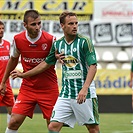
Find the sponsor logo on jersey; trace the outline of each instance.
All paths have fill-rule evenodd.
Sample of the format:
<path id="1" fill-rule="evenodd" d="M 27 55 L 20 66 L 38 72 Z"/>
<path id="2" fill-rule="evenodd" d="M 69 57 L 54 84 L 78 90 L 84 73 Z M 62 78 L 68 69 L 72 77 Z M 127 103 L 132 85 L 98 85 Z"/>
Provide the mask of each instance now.
<path id="1" fill-rule="evenodd" d="M 65 65 L 70 68 L 75 67 L 79 62 L 80 61 L 73 56 L 69 55 L 67 57 L 66 55 L 64 59 L 63 60 Z"/>
<path id="2" fill-rule="evenodd" d="M 33 64 L 37 63 L 38 64 L 45 60 L 45 58 L 31 58 L 23 57 L 23 60 L 28 63 L 33 63 Z"/>
<path id="3" fill-rule="evenodd" d="M 0 56 L 0 60 L 8 60 L 9 58 L 9 56 Z"/>
<path id="4" fill-rule="evenodd" d="M 67 79 L 78 79 L 82 77 L 82 73 L 81 70 L 71 70 L 67 71 L 64 71 L 64 77 Z"/>

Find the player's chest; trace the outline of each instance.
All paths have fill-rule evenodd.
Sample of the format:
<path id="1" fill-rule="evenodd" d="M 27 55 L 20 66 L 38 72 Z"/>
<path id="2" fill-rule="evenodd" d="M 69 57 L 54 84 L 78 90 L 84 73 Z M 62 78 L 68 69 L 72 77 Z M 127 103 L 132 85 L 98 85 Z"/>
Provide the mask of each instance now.
<path id="1" fill-rule="evenodd" d="M 9 46 L 2 46 L 4 45 L 0 46 L 0 56 L 9 56 Z"/>

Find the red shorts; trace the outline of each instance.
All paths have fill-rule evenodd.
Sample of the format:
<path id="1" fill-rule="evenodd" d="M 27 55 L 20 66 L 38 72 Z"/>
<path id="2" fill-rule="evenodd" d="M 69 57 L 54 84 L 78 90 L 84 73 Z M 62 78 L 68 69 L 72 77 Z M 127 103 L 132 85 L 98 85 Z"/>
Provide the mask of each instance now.
<path id="1" fill-rule="evenodd" d="M 39 90 L 34 88 L 29 87 L 24 85 L 22 85 L 20 91 L 18 95 L 15 103 L 12 110 L 12 113 L 19 114 L 27 116 L 31 118 L 33 117 L 33 113 L 36 105 L 37 103 L 40 108 L 43 114 L 43 117 L 46 119 L 50 119 L 52 111 L 59 94 L 58 89 L 58 87 L 54 88 L 45 88 L 40 90 L 40 87 Z M 28 90 L 30 89 L 31 91 Z"/>
<path id="2" fill-rule="evenodd" d="M 1 96 L 0 94 L 0 106 L 13 107 L 15 101 L 13 93 L 11 88 L 9 87 L 7 87 L 6 90 L 7 90 L 4 96 Z"/>

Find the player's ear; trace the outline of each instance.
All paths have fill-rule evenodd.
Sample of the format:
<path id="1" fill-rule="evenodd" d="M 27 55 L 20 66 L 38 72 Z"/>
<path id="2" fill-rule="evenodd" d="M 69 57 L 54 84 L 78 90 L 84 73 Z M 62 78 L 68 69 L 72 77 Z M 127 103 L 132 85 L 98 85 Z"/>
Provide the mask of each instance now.
<path id="1" fill-rule="evenodd" d="M 24 21 L 23 23 L 23 24 L 26 29 L 27 25 Z"/>
<path id="2" fill-rule="evenodd" d="M 63 30 L 64 25 L 62 22 L 60 25 Z"/>

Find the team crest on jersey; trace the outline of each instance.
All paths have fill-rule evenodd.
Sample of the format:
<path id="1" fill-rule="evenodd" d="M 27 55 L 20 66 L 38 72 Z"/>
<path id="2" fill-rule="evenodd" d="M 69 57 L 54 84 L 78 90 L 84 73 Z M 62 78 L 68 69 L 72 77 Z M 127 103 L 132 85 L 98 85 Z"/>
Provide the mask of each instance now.
<path id="1" fill-rule="evenodd" d="M 46 50 L 47 46 L 46 42 L 45 44 L 42 44 L 42 49 L 45 50 Z"/>
<path id="2" fill-rule="evenodd" d="M 78 50 L 75 48 L 74 47 L 73 52 L 76 52 Z"/>
<path id="3" fill-rule="evenodd" d="M 69 56 L 65 56 L 65 58 L 63 60 L 65 65 L 70 68 L 75 67 L 79 62 L 80 61 L 73 56 L 71 55 L 67 55 Z"/>

